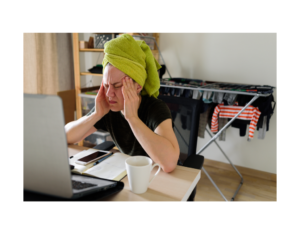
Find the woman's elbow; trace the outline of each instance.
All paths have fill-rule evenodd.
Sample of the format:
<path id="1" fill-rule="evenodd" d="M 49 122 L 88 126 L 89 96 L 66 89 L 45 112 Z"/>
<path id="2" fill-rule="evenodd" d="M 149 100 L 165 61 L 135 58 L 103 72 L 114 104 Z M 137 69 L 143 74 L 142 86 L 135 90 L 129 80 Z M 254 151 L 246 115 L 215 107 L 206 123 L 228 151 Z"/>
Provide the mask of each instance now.
<path id="1" fill-rule="evenodd" d="M 72 139 L 71 140 L 70 134 L 66 133 L 66 137 L 67 143 L 68 145 L 78 143 L 76 142 Z"/>
<path id="2" fill-rule="evenodd" d="M 65 125 L 65 130 L 67 143 L 68 145 L 71 144 L 76 144 L 78 141 L 75 140 L 73 136 L 72 138 L 73 135 L 70 130 L 71 129 L 68 129 Z"/>
<path id="3" fill-rule="evenodd" d="M 170 173 L 170 172 L 174 171 L 178 163 L 180 152 L 179 147 L 174 154 L 175 155 L 177 155 L 177 157 L 176 157 L 171 161 L 173 162 L 169 164 L 168 167 L 165 168 L 164 172 Z"/>
<path id="4" fill-rule="evenodd" d="M 163 171 L 167 173 L 169 173 L 175 170 L 175 168 L 176 168 L 179 156 L 178 157 L 178 158 L 171 160 L 173 161 L 161 166 Z"/>
<path id="5" fill-rule="evenodd" d="M 162 170 L 167 173 L 169 173 L 175 170 L 177 164 L 174 164 L 170 165 L 162 166 Z"/>
<path id="6" fill-rule="evenodd" d="M 162 169 L 164 170 L 163 171 L 167 173 L 170 173 L 175 170 L 176 167 L 166 167 Z"/>

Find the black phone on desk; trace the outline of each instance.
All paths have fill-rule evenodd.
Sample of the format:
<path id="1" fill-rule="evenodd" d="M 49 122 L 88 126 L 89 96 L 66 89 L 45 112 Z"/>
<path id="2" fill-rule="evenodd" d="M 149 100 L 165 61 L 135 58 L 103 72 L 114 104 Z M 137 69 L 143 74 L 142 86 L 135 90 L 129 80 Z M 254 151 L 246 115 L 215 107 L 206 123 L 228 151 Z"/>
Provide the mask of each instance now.
<path id="1" fill-rule="evenodd" d="M 97 151 L 95 152 L 94 152 L 82 158 L 78 159 L 75 163 L 82 165 L 86 165 L 90 163 L 95 162 L 104 157 L 112 153 L 108 151 Z"/>

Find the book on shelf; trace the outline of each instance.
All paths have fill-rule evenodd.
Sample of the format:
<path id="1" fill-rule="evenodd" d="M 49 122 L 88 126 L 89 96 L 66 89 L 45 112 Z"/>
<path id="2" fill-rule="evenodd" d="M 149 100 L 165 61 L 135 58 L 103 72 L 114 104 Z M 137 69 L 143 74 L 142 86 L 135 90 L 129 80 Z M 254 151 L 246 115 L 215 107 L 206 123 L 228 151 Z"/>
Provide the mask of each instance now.
<path id="1" fill-rule="evenodd" d="M 86 94 L 93 95 L 97 95 L 97 94 L 99 90 L 94 90 L 92 91 L 88 91 L 84 93 Z"/>
<path id="2" fill-rule="evenodd" d="M 80 152 L 75 155 L 71 158 L 69 160 L 69 164 L 75 166 L 71 173 L 86 175 L 98 178 L 102 178 L 112 180 L 119 181 L 124 177 L 127 175 L 126 167 L 125 164 L 125 160 L 131 156 L 118 152 L 113 153 L 110 157 L 105 157 L 101 162 L 97 164 L 94 162 L 91 163 L 86 165 L 81 165 L 76 163 L 77 160 L 97 151 L 102 151 L 100 150 L 93 149 L 89 149 Z"/>

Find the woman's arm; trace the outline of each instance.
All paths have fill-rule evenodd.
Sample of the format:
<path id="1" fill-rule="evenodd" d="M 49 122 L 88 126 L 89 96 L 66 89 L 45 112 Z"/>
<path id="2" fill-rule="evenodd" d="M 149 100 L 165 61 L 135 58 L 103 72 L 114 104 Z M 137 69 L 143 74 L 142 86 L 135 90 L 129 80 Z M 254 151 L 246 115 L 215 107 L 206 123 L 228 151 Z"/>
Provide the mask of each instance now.
<path id="1" fill-rule="evenodd" d="M 85 116 L 75 121 L 70 122 L 66 125 L 65 126 L 65 130 L 67 138 L 67 143 L 69 144 L 73 144 L 78 142 L 82 140 L 86 137 L 93 133 L 97 130 L 94 126 L 94 124 L 100 119 L 93 113 L 89 116 Z"/>
<path id="2" fill-rule="evenodd" d="M 164 121 L 156 128 L 154 132 L 145 125 L 138 117 L 134 119 L 130 119 L 129 123 L 132 130 L 135 136 L 143 148 L 147 153 L 154 161 L 160 165 L 165 172 L 170 172 L 174 170 L 177 164 L 179 157 L 180 152 L 178 142 L 174 132 L 172 128 L 172 122 L 170 118 Z"/>

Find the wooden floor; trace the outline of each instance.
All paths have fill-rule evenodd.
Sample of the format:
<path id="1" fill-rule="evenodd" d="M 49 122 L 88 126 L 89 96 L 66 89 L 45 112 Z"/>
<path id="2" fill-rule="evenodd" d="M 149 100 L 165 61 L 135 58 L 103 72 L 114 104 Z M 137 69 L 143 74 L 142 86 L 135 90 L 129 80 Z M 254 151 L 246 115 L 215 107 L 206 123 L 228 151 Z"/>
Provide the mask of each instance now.
<path id="1" fill-rule="evenodd" d="M 243 177 L 244 182 L 238 193 L 233 201 L 276 201 L 276 182 L 274 181 L 268 180 L 247 175 L 244 175 L 240 172 Z M 204 167 L 207 172 L 217 185 L 228 201 L 230 201 L 236 190 L 237 189 L 241 179 L 234 169 L 230 170 L 213 167 L 204 163 Z M 204 172 L 202 170 L 201 174 L 201 178 L 197 186 L 197 190 L 194 201 L 224 201 L 223 197 L 219 193 Z"/>

